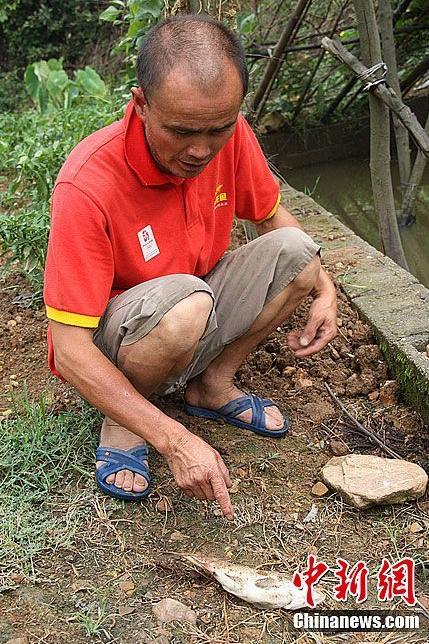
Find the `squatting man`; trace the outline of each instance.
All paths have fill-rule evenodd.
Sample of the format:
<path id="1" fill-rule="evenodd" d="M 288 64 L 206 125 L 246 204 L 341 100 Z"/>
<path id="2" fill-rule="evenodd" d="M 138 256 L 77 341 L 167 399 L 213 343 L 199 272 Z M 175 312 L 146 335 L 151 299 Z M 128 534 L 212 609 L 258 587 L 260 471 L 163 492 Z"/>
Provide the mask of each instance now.
<path id="1" fill-rule="evenodd" d="M 287 433 L 289 422 L 273 401 L 240 391 L 234 384 L 234 374 L 255 346 L 281 325 L 310 293 L 313 298 L 305 328 L 288 333 L 288 344 L 298 358 L 319 352 L 336 335 L 336 299 L 334 286 L 320 264 L 318 245 L 303 231 L 295 218 L 280 204 L 279 187 L 270 170 L 255 137 L 239 110 L 249 85 L 244 53 L 237 37 L 221 23 L 206 16 L 179 16 L 162 21 L 149 32 L 139 51 L 137 66 L 138 85 L 122 119 L 90 135 L 73 150 L 59 173 L 52 196 L 51 223 L 44 292 L 48 324 L 49 368 L 104 414 L 96 460 L 96 482 L 105 493 L 118 498 L 140 501 L 151 492 L 147 442 L 165 457 L 179 488 L 191 498 L 217 500 L 226 519 L 233 518 L 233 510 L 228 491 L 231 484 L 227 467 L 216 450 L 149 401 L 152 394 L 162 395 L 183 387 L 186 412 L 192 415 L 223 419 L 230 424 L 262 435 L 280 437 Z M 227 252 L 234 216 L 254 222 L 259 238 L 231 252 Z"/>

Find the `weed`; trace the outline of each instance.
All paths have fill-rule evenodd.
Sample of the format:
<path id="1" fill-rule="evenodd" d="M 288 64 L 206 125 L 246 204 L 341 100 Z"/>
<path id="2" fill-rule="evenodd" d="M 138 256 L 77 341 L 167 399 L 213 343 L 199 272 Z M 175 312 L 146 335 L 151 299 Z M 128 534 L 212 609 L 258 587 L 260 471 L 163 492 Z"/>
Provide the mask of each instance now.
<path id="1" fill-rule="evenodd" d="M 75 522 L 75 517 L 55 514 L 55 504 L 51 501 L 54 495 L 57 503 L 66 497 L 72 510 L 71 483 L 75 481 L 77 473 L 85 478 L 90 477 L 88 457 L 94 452 L 94 439 L 91 431 L 98 418 L 96 412 L 83 403 L 78 412 L 63 412 L 57 415 L 51 415 L 43 395 L 39 402 L 31 401 L 25 390 L 22 397 L 15 405 L 14 414 L 0 423 L 0 564 L 9 569 L 28 563 L 37 554 L 47 546 L 54 547 L 69 541 L 74 531 L 63 530 L 64 522 L 68 528 Z"/>
<path id="2" fill-rule="evenodd" d="M 108 618 L 108 603 L 105 597 L 99 597 L 97 602 L 92 602 L 86 609 L 79 612 L 76 617 L 78 622 L 80 622 L 84 629 L 87 636 L 92 637 L 103 635 L 109 638 L 109 634 L 103 626 Z"/>
<path id="3" fill-rule="evenodd" d="M 270 452 L 262 457 L 258 458 L 256 462 L 259 470 L 262 471 L 266 471 L 270 469 L 274 461 L 275 461 L 281 458 L 281 454 L 276 452 Z"/>

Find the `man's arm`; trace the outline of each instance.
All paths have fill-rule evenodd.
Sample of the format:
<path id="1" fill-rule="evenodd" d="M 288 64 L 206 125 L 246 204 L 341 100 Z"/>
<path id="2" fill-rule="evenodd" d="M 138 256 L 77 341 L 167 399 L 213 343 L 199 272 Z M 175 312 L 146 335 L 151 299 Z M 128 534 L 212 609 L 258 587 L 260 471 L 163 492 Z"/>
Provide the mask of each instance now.
<path id="1" fill-rule="evenodd" d="M 218 453 L 201 439 L 190 432 L 181 424 L 165 414 L 146 399 L 135 389 L 123 373 L 103 355 L 93 342 L 93 329 L 62 324 L 51 320 L 50 324 L 55 354 L 55 364 L 59 373 L 80 392 L 85 399 L 120 425 L 131 431 L 155 447 L 166 459 L 178 485 L 189 496 L 201 497 L 201 490 L 206 491 L 204 498 L 218 501 L 226 518 L 232 518 L 233 512 L 227 489 L 231 484 L 227 469 Z"/>
<path id="2" fill-rule="evenodd" d="M 325 270 L 321 268 L 318 279 L 312 291 L 313 302 L 310 308 L 307 324 L 303 330 L 296 330 L 288 333 L 288 344 L 297 357 L 304 357 L 318 352 L 330 342 L 337 334 L 337 303 L 335 287 Z M 280 203 L 276 212 L 272 217 L 256 226 L 257 234 L 261 235 L 283 227 L 296 227 L 303 229 L 298 220 Z"/>

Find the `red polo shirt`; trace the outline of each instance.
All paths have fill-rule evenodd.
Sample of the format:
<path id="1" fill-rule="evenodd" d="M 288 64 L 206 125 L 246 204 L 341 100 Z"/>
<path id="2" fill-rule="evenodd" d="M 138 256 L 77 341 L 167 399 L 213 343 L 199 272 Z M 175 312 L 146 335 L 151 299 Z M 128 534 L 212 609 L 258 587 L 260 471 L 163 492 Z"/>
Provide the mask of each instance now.
<path id="1" fill-rule="evenodd" d="M 234 215 L 259 223 L 274 213 L 279 202 L 279 188 L 271 173 L 256 138 L 244 118 L 240 115 L 233 135 L 215 157 L 197 177 L 182 179 L 163 173 L 155 164 L 147 145 L 142 124 L 130 102 L 123 119 L 92 134 L 75 147 L 60 171 L 53 192 L 51 206 L 51 226 L 45 272 L 44 296 L 48 318 L 70 325 L 95 328 L 111 297 L 140 283 L 164 275 L 179 273 L 203 276 L 209 272 L 228 248 Z M 48 331 L 49 365 L 55 375 L 51 336 Z"/>

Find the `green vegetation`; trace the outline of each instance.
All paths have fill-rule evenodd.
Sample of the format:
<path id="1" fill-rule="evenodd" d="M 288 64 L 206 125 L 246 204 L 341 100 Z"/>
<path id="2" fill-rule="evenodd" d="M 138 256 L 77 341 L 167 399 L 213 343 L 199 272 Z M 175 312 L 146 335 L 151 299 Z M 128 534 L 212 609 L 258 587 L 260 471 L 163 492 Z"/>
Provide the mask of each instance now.
<path id="1" fill-rule="evenodd" d="M 80 99 L 92 99 L 101 100 L 105 99 L 107 92 L 106 84 L 92 67 L 86 66 L 84 70 L 76 70 L 74 81 L 70 79 L 64 70 L 62 60 L 50 59 L 46 61 L 40 61 L 27 66 L 24 77 L 25 86 L 30 96 L 40 113 L 45 113 L 54 109 L 63 107 L 67 109 L 72 107 Z"/>
<path id="2" fill-rule="evenodd" d="M 19 260 L 26 275 L 35 288 L 40 289 L 46 253 L 49 224 L 49 198 L 57 174 L 67 155 L 77 143 L 92 132 L 120 118 L 122 107 L 121 99 L 96 100 L 92 99 L 80 104 L 78 108 L 69 109 L 65 107 L 54 109 L 42 114 L 32 109 L 19 114 L 0 115 L 0 181 L 4 186 L 0 201 L 0 224 L 3 252 L 7 254 L 6 269 L 14 260 Z"/>
<path id="3" fill-rule="evenodd" d="M 77 515 L 85 511 L 85 504 L 79 501 L 79 511 L 75 506 L 80 493 L 74 484 L 77 476 L 85 479 L 92 477 L 91 468 L 88 458 L 94 452 L 95 437 L 91 431 L 100 415 L 83 403 L 77 413 L 73 412 L 52 413 L 43 397 L 37 402 L 30 400 L 24 391 L 22 399 L 15 404 L 14 414 L 0 422 L 0 559 L 5 569 L 13 570 L 19 568 L 29 571 L 33 557 L 46 548 L 53 548 L 72 542 L 78 519 Z M 68 512 L 64 514 L 57 509 L 64 500 L 68 505 Z"/>

